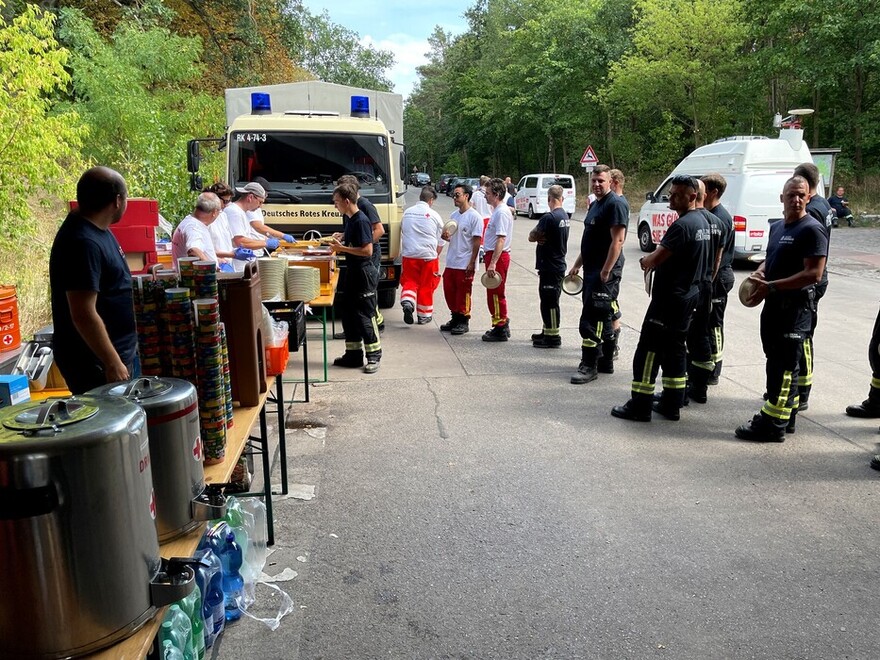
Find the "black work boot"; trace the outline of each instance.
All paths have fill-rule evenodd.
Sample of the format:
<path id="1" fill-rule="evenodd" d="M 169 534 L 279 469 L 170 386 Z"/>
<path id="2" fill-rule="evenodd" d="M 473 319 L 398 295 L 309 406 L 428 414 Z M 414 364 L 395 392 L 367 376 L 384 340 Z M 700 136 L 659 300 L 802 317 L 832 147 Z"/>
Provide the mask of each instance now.
<path id="1" fill-rule="evenodd" d="M 612 408 L 611 415 L 615 417 L 632 421 L 645 422 L 650 422 L 652 415 L 652 400 L 651 396 L 633 394 L 631 399 L 621 406 L 616 406 Z"/>
<path id="2" fill-rule="evenodd" d="M 450 320 L 446 323 L 442 324 L 439 328 L 441 332 L 451 332 L 452 330 L 459 322 L 461 315 L 455 312 L 452 312 Z"/>
<path id="3" fill-rule="evenodd" d="M 462 335 L 469 332 L 469 317 L 464 315 L 460 314 L 456 323 L 451 329 L 451 335 Z"/>
<path id="4" fill-rule="evenodd" d="M 597 364 L 597 369 L 599 373 L 610 374 L 614 374 L 614 367 L 613 362 L 616 357 L 618 332 L 613 339 L 603 342 L 601 349 L 601 354 L 598 359 Z"/>
<path id="5" fill-rule="evenodd" d="M 735 436 L 740 439 L 757 442 L 775 442 L 780 443 L 785 441 L 785 432 L 766 421 L 760 413 L 755 415 L 749 423 L 739 426 L 735 431 Z"/>
<path id="6" fill-rule="evenodd" d="M 853 417 L 864 418 L 880 418 L 880 401 L 873 399 L 869 394 L 869 398 L 865 400 L 860 404 L 851 405 L 846 407 L 846 414 Z"/>
<path id="7" fill-rule="evenodd" d="M 795 433 L 796 429 L 796 420 L 798 409 L 793 409 L 785 429 L 785 433 L 790 434 Z"/>
<path id="8" fill-rule="evenodd" d="M 708 381 L 711 376 L 712 372 L 695 366 L 696 365 L 690 364 L 688 370 L 688 381 L 686 393 L 686 400 L 702 404 L 707 403 L 708 389 Z"/>
<path id="9" fill-rule="evenodd" d="M 493 327 L 482 335 L 482 340 L 488 342 L 504 342 L 508 341 L 510 335 L 506 325 L 498 325 Z"/>
<path id="10" fill-rule="evenodd" d="M 709 385 L 718 385 L 722 369 L 722 361 L 718 360 L 715 364 L 715 368 L 707 383 Z"/>
<path id="11" fill-rule="evenodd" d="M 364 357 L 362 351 L 346 350 L 343 356 L 334 359 L 333 364 L 335 366 L 350 368 L 360 368 L 364 366 Z"/>
<path id="12" fill-rule="evenodd" d="M 556 336 L 546 335 L 542 335 L 533 339 L 533 347 L 540 348 L 561 348 L 561 337 L 557 335 Z"/>
<path id="13" fill-rule="evenodd" d="M 570 382 L 573 384 L 585 384 L 593 381 L 598 378 L 598 372 L 596 367 L 598 354 L 596 348 L 582 347 L 582 359 L 575 374 L 571 377 Z"/>

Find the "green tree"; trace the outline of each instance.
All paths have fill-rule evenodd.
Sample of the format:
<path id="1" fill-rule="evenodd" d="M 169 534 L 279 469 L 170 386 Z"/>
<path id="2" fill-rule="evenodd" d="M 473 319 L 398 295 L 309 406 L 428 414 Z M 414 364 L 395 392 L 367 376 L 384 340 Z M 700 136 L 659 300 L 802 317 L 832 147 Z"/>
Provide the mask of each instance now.
<path id="1" fill-rule="evenodd" d="M 293 59 L 321 81 L 391 92 L 392 85 L 385 72 L 395 63 L 392 52 L 363 45 L 357 33 L 332 21 L 326 10 L 319 14 L 311 14 L 300 2 L 289 2 L 285 8 L 284 38 Z"/>
<path id="2" fill-rule="evenodd" d="M 78 115 L 74 111 L 54 112 L 52 98 L 65 89 L 70 79 L 65 67 L 68 63 L 68 52 L 57 43 L 54 34 L 55 17 L 30 4 L 9 23 L 0 17 L 0 245 L 10 246 L 30 232 L 32 216 L 24 200 L 30 197 L 69 194 L 70 172 L 78 172 L 82 166 L 78 151 L 86 132 Z"/>
<path id="3" fill-rule="evenodd" d="M 192 137 L 219 134 L 224 124 L 222 101 L 190 89 L 199 81 L 201 46 L 200 39 L 177 36 L 158 22 L 146 23 L 129 19 L 120 22 L 109 41 L 99 35 L 91 21 L 78 10 L 62 9 L 59 35 L 71 50 L 72 96 L 70 106 L 78 109 L 90 131 L 90 138 L 82 150 L 88 159 L 118 169 L 126 178 L 133 196 L 158 198 L 161 212 L 170 219 L 179 219 L 189 211 L 192 203 L 185 163 L 186 141 Z"/>

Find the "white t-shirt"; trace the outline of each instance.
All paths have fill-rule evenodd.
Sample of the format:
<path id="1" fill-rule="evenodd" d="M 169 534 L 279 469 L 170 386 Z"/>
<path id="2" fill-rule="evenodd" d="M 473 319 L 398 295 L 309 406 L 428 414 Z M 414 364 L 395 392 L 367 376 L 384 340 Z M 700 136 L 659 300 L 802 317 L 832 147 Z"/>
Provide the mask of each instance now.
<path id="1" fill-rule="evenodd" d="M 249 222 L 245 211 L 237 203 L 232 203 L 226 207 L 225 211 L 229 229 L 229 233 L 233 240 L 233 245 L 235 245 L 234 238 L 238 236 L 246 238 L 254 238 L 252 229 Z M 241 273 L 244 269 L 246 261 L 234 259 L 232 262 L 234 270 Z"/>
<path id="2" fill-rule="evenodd" d="M 480 188 L 474 190 L 470 202 L 471 205 L 482 218 L 489 218 L 491 214 L 491 208 L 488 203 L 484 191 Z"/>
<path id="3" fill-rule="evenodd" d="M 438 254 L 438 247 L 446 244 L 441 238 L 443 223 L 440 215 L 425 202 L 420 201 L 415 205 L 405 210 L 401 222 L 401 257 L 429 260 L 437 259 Z"/>
<path id="4" fill-rule="evenodd" d="M 265 240 L 267 237 L 256 229 L 253 225 L 254 221 L 264 225 L 264 215 L 261 207 L 252 211 L 247 211 L 246 216 L 248 220 L 250 233 L 249 237 L 259 240 Z"/>
<path id="5" fill-rule="evenodd" d="M 484 250 L 494 252 L 498 236 L 505 236 L 505 241 L 503 251 L 510 252 L 512 241 L 513 219 L 510 207 L 501 202 L 493 211 L 484 236 Z"/>
<path id="6" fill-rule="evenodd" d="M 188 250 L 195 248 L 204 252 L 208 260 L 216 262 L 217 258 L 211 235 L 207 226 L 192 215 L 188 215 L 178 226 L 173 233 L 172 242 L 172 257 L 174 268 L 177 269 L 177 263 L 180 258 L 188 256 Z"/>
<path id="7" fill-rule="evenodd" d="M 450 238 L 446 256 L 446 268 L 465 270 L 470 263 L 473 250 L 472 238 L 477 237 L 482 237 L 483 229 L 483 219 L 477 210 L 472 207 L 463 213 L 457 210 L 451 214 L 451 219 L 457 222 L 459 228 Z"/>
<path id="8" fill-rule="evenodd" d="M 208 229 L 213 241 L 215 252 L 232 252 L 234 248 L 228 222 L 225 211 L 221 211 L 215 221 L 208 226 Z"/>

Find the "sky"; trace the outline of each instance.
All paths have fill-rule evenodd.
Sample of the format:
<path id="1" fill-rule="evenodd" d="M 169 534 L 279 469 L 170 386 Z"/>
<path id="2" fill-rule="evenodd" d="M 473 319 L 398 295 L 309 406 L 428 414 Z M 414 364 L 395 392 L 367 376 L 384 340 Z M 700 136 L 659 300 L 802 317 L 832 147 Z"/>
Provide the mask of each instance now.
<path id="1" fill-rule="evenodd" d="M 362 44 L 394 53 L 396 65 L 386 73 L 396 92 L 407 98 L 417 80 L 416 67 L 427 62 L 425 55 L 429 49 L 427 40 L 436 25 L 455 35 L 463 33 L 468 27 L 462 16 L 465 10 L 473 4 L 472 0 L 450 0 L 446 2 L 431 2 L 427 4 L 404 0 L 302 0 L 304 6 L 313 14 L 318 14 L 327 9 L 331 21 L 359 33 Z"/>

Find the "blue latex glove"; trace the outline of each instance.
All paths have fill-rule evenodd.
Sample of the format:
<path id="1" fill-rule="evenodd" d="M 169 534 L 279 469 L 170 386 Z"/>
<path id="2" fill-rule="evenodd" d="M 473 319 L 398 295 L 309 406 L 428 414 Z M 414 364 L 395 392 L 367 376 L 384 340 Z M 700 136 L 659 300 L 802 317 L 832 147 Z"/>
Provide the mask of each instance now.
<path id="1" fill-rule="evenodd" d="M 221 263 L 218 269 L 222 272 L 234 272 L 234 269 L 232 265 L 228 263 Z"/>
<path id="2" fill-rule="evenodd" d="M 275 238 L 270 237 L 266 239 L 266 247 L 269 251 L 273 251 L 277 249 L 280 245 L 280 241 Z"/>
<path id="3" fill-rule="evenodd" d="M 282 238 L 286 242 L 290 243 L 294 243 L 295 239 L 293 235 L 289 234 L 284 234 Z"/>
<path id="4" fill-rule="evenodd" d="M 255 257 L 253 250 L 247 248 L 239 247 L 233 251 L 234 259 L 249 261 L 254 259 Z"/>

